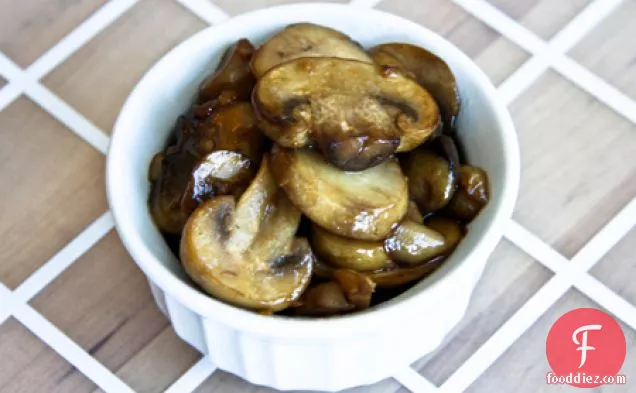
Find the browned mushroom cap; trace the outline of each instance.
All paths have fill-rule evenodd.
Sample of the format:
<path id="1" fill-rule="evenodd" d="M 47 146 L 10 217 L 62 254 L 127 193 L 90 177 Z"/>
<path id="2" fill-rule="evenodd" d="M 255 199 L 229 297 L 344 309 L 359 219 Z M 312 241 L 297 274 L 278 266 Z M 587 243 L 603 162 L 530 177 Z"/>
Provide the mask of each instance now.
<path id="1" fill-rule="evenodd" d="M 334 271 L 330 276 L 330 281 L 317 284 L 310 286 L 300 300 L 295 304 L 298 308 L 296 310 L 297 314 L 306 315 L 324 315 L 322 316 L 334 315 L 368 308 L 376 285 L 370 278 L 365 275 L 349 269 L 339 269 Z"/>
<path id="2" fill-rule="evenodd" d="M 409 201 L 407 212 L 405 216 L 405 219 L 420 224 L 424 224 L 424 219 L 416 203 L 412 201 Z"/>
<path id="3" fill-rule="evenodd" d="M 163 232 L 175 234 L 180 233 L 188 217 L 198 204 L 214 196 L 230 194 L 238 196 L 247 186 L 254 175 L 257 163 L 261 160 L 263 136 L 258 129 L 251 105 L 245 102 L 222 107 L 214 112 L 208 120 L 201 124 L 189 117 L 181 116 L 175 126 L 176 145 L 169 146 L 164 153 L 160 153 L 153 158 L 149 170 L 149 180 L 153 183 L 149 202 L 150 210 L 156 224 Z"/>
<path id="4" fill-rule="evenodd" d="M 398 66 L 411 73 L 420 84 L 429 90 L 439 105 L 446 126 L 452 127 L 454 121 L 458 114 L 460 107 L 460 98 L 454 75 L 443 59 L 420 47 L 403 43 L 390 43 L 377 46 L 370 51 L 372 57 L 378 64 L 390 66 Z"/>
<path id="5" fill-rule="evenodd" d="M 301 57 L 333 57 L 350 59 L 368 62 L 373 61 L 358 44 L 352 41 L 349 37 L 342 33 L 327 27 L 308 23 L 300 23 L 290 25 L 267 41 L 256 51 L 251 63 L 252 72 L 259 78 L 276 65 Z"/>
<path id="6" fill-rule="evenodd" d="M 153 159 L 149 176 L 154 178 L 149 198 L 149 209 L 155 223 L 161 231 L 173 234 L 180 233 L 194 207 L 192 199 L 188 195 L 187 191 L 192 181 L 192 170 L 199 159 L 191 154 L 171 151 L 165 154 L 161 153 Z M 160 174 L 156 173 L 160 168 Z"/>
<path id="7" fill-rule="evenodd" d="M 482 206 L 469 198 L 463 190 L 459 189 L 443 211 L 451 217 L 457 218 L 467 223 L 472 221 L 477 216 Z"/>
<path id="8" fill-rule="evenodd" d="M 390 270 L 367 273 L 367 276 L 375 283 L 378 288 L 390 288 L 402 286 L 422 279 L 430 274 L 444 262 L 444 257 L 439 257 L 416 266 L 410 267 L 400 267 Z"/>
<path id="9" fill-rule="evenodd" d="M 449 244 L 442 234 L 424 225 L 415 222 L 404 220 L 384 242 L 385 250 L 394 261 L 408 265 L 415 265 L 420 264 L 445 253 L 449 248 Z"/>
<path id="10" fill-rule="evenodd" d="M 357 308 L 355 309 L 364 309 L 369 307 L 371 302 L 371 298 L 376 286 L 374 282 L 369 277 L 354 270 L 346 269 L 338 269 L 333 274 L 333 279 L 338 282 L 346 296 L 347 300 Z"/>
<path id="11" fill-rule="evenodd" d="M 333 267 L 323 262 L 319 259 L 316 259 L 314 266 L 314 270 L 313 272 L 316 277 L 323 278 L 331 278 L 336 268 Z"/>
<path id="12" fill-rule="evenodd" d="M 312 225 L 311 234 L 311 241 L 312 249 L 318 258 L 333 267 L 345 269 L 352 269 L 358 271 L 373 271 L 383 269 L 392 265 L 389 256 L 385 253 L 383 242 L 379 241 L 375 242 L 351 239 L 333 234 L 323 229 L 316 225 Z"/>
<path id="13" fill-rule="evenodd" d="M 148 180 L 151 182 L 158 180 L 161 175 L 163 166 L 163 162 L 165 158 L 165 154 L 162 152 L 158 152 L 160 153 L 155 154 L 151 160 L 149 167 L 148 176 Z"/>
<path id="14" fill-rule="evenodd" d="M 447 205 L 455 193 L 457 185 L 457 172 L 459 165 L 459 160 L 457 150 L 452 139 L 446 136 L 440 136 L 424 148 L 420 148 L 410 153 L 404 165 L 405 173 L 409 181 L 409 195 L 418 205 L 422 212 L 427 213 L 435 212 Z"/>
<path id="15" fill-rule="evenodd" d="M 271 175 L 267 158 L 264 158 L 258 175 L 237 203 L 232 196 L 217 197 L 199 206 L 189 219 L 184 229 L 180 248 L 181 260 L 188 275 L 206 291 L 212 295 L 229 303 L 249 309 L 279 311 L 298 299 L 310 281 L 314 258 L 307 241 L 294 236 L 300 220 L 300 213 L 278 189 Z"/>
<path id="16" fill-rule="evenodd" d="M 238 98 L 236 92 L 232 90 L 224 90 L 215 98 L 198 104 L 194 104 L 191 109 L 192 115 L 195 121 L 202 122 L 206 120 L 211 116 L 220 108 L 226 105 L 229 105 L 237 102 Z"/>
<path id="17" fill-rule="evenodd" d="M 445 212 L 450 215 L 466 222 L 471 222 L 489 201 L 489 189 L 487 173 L 480 168 L 464 165 L 459 169 L 459 183 L 457 191 L 446 207 Z"/>
<path id="18" fill-rule="evenodd" d="M 466 229 L 456 221 L 445 217 L 438 216 L 436 217 L 432 217 L 426 220 L 426 226 L 434 230 L 443 235 L 446 243 L 446 250 L 444 251 L 444 255 L 449 255 L 456 247 L 464 236 Z"/>
<path id="19" fill-rule="evenodd" d="M 376 139 L 365 136 L 361 136 L 338 140 L 335 138 L 331 140 L 327 139 L 318 142 L 321 149 L 331 163 L 343 170 L 352 171 L 360 171 L 377 165 L 387 159 L 395 150 L 399 143 L 399 138 L 391 139 Z"/>
<path id="20" fill-rule="evenodd" d="M 172 134 L 168 141 L 168 146 L 166 150 L 166 154 L 173 151 L 187 151 L 195 156 L 203 156 L 211 151 L 206 151 L 201 154 L 195 149 L 196 143 L 198 136 L 198 130 L 199 120 L 187 113 L 178 117 L 175 123 Z"/>
<path id="21" fill-rule="evenodd" d="M 257 121 L 252 108 L 248 102 L 241 102 L 221 107 L 213 113 L 209 119 L 200 125 L 198 131 L 199 135 L 194 138 L 195 148 L 200 155 L 215 150 L 231 150 L 242 154 L 249 158 L 256 164 L 261 161 L 264 139 L 264 137 L 258 128 Z"/>
<path id="22" fill-rule="evenodd" d="M 414 147 L 431 136 L 438 126 L 440 119 L 437 105 L 428 92 L 414 81 L 398 71 L 393 69 L 357 61 L 333 58 L 301 58 L 280 65 L 267 72 L 258 82 L 253 93 L 253 102 L 263 130 L 268 136 L 282 146 L 290 148 L 300 148 L 316 143 L 331 163 L 345 170 L 362 170 L 381 163 L 395 151 L 404 151 Z M 401 145 L 408 140 L 408 147 Z"/>
<path id="23" fill-rule="evenodd" d="M 191 188 L 192 199 L 199 203 L 218 195 L 232 195 L 239 197 L 249 185 L 256 172 L 256 168 L 254 164 L 250 159 L 239 153 L 233 151 L 221 150 L 209 154 L 196 164 L 192 172 Z"/>
<path id="24" fill-rule="evenodd" d="M 247 39 L 241 39 L 224 53 L 221 63 L 215 72 L 203 81 L 199 87 L 199 93 L 198 102 L 202 103 L 215 98 L 225 90 L 230 90 L 234 92 L 238 100 L 245 100 L 249 99 L 255 80 L 251 72 L 249 65 L 255 48 Z"/>
<path id="25" fill-rule="evenodd" d="M 355 305 L 349 302 L 342 287 L 336 281 L 328 281 L 310 286 L 305 292 L 300 301 L 296 312 L 301 315 L 316 316 L 325 316 L 341 314 L 351 311 L 355 308 Z"/>
<path id="26" fill-rule="evenodd" d="M 487 204 L 489 200 L 489 190 L 487 173 L 482 169 L 474 166 L 464 165 L 459 169 L 460 184 L 463 190 L 465 190 L 467 195 L 470 199 L 483 205 Z"/>
<path id="27" fill-rule="evenodd" d="M 291 150 L 274 146 L 272 153 L 272 170 L 277 181 L 297 208 L 316 224 L 335 234 L 361 240 L 383 240 L 406 213 L 408 202 L 407 183 L 396 160 L 390 159 L 375 167 L 359 172 L 345 172 L 328 163 L 322 155 L 310 150 Z"/>

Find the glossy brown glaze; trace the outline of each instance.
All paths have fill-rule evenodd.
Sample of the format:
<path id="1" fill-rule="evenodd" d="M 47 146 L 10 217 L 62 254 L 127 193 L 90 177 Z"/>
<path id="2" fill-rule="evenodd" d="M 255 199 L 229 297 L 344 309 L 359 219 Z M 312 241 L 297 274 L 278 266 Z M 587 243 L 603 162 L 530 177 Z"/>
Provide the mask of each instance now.
<path id="1" fill-rule="evenodd" d="M 153 169 L 151 174 L 155 179 L 152 184 L 149 199 L 149 209 L 156 225 L 164 232 L 174 234 L 180 233 L 188 218 L 196 206 L 196 202 L 188 192 L 192 182 L 192 170 L 198 161 L 198 157 L 177 151 L 171 151 L 153 159 Z M 156 172 L 159 168 L 160 172 L 158 176 Z"/>
<path id="2" fill-rule="evenodd" d="M 189 114 L 192 119 L 197 125 L 206 120 L 214 114 L 216 110 L 224 106 L 239 102 L 238 97 L 235 91 L 231 90 L 225 90 L 216 97 L 207 101 L 193 105 Z"/>
<path id="3" fill-rule="evenodd" d="M 150 211 L 158 227 L 164 232 L 176 234 L 180 233 L 188 217 L 201 202 L 218 195 L 239 195 L 248 185 L 255 173 L 262 156 L 263 137 L 257 127 L 253 111 L 249 103 L 235 103 L 227 105 L 216 105 L 205 121 L 196 118 L 191 112 L 186 116 L 180 116 L 174 128 L 174 144 L 167 147 L 165 151 L 153 157 L 149 170 L 149 178 L 152 183 L 151 192 L 149 199 Z"/>
<path id="4" fill-rule="evenodd" d="M 443 251 L 443 255 L 450 255 L 454 250 L 466 233 L 466 228 L 454 219 L 441 216 L 435 216 L 426 220 L 426 226 L 431 229 L 441 234 L 445 240 L 445 250 Z"/>
<path id="5" fill-rule="evenodd" d="M 229 91 L 233 92 L 237 100 L 248 100 L 255 82 L 255 78 L 250 69 L 250 62 L 255 50 L 254 46 L 246 39 L 241 39 L 226 51 L 215 73 L 206 78 L 199 86 L 198 102 L 201 103 L 217 98 L 223 91 Z"/>
<path id="6" fill-rule="evenodd" d="M 298 303 L 298 307 L 294 311 L 299 315 L 316 316 L 325 316 L 341 314 L 355 310 L 355 305 L 349 302 L 340 284 L 334 281 L 329 281 L 316 284 L 308 288 Z"/>
<path id="7" fill-rule="evenodd" d="M 459 178 L 462 189 L 466 191 L 467 196 L 472 200 L 481 204 L 484 205 L 489 202 L 489 193 L 488 178 L 486 172 L 482 169 L 474 166 L 464 165 L 459 169 Z"/>
<path id="8" fill-rule="evenodd" d="M 376 284 L 377 288 L 381 288 L 383 289 L 399 287 L 422 279 L 436 270 L 446 260 L 442 256 L 413 267 L 400 267 L 385 271 L 380 271 L 366 274 Z"/>
<path id="9" fill-rule="evenodd" d="M 396 150 L 400 143 L 400 139 L 398 135 L 381 139 L 376 139 L 366 136 L 351 137 L 342 140 L 338 140 L 338 135 L 332 135 L 328 137 L 320 138 L 317 143 L 323 153 L 331 163 L 340 168 L 351 171 L 360 171 L 378 165 L 392 155 Z"/>
<path id="10" fill-rule="evenodd" d="M 256 172 L 256 167 L 252 160 L 241 154 L 230 150 L 217 150 L 207 155 L 196 164 L 192 170 L 190 187 L 187 191 L 196 202 L 201 203 L 218 195 L 232 195 L 239 197 L 249 185 Z"/>
<path id="11" fill-rule="evenodd" d="M 212 150 L 228 150 L 237 152 L 243 154 L 257 164 L 261 161 L 264 144 L 264 137 L 258 128 L 256 119 L 251 105 L 247 102 L 239 102 L 234 104 L 223 106 L 219 108 L 210 115 L 208 119 L 199 126 L 199 132 L 192 142 L 198 145 L 196 148 L 200 153 Z"/>
<path id="12" fill-rule="evenodd" d="M 389 267 L 392 263 L 389 257 L 385 251 L 383 242 L 379 241 L 376 242 L 352 239 L 333 234 L 316 225 L 312 225 L 310 241 L 316 257 L 335 268 L 350 269 L 358 271 L 373 271 L 383 269 Z"/>
<path id="13" fill-rule="evenodd" d="M 295 305 L 296 306 L 295 313 L 300 315 L 321 316 L 335 315 L 353 311 L 366 309 L 370 306 L 373 294 L 375 290 L 375 284 L 369 277 L 354 270 L 346 269 L 336 269 L 330 275 L 328 281 L 311 284 L 311 285 Z"/>
<path id="14" fill-rule="evenodd" d="M 430 143 L 411 152 L 406 159 L 404 165 L 405 173 L 409 180 L 409 195 L 417 204 L 420 210 L 425 214 L 431 213 L 441 209 L 449 203 L 457 188 L 459 160 L 457 150 L 452 139 L 446 136 L 439 136 Z"/>
<path id="15" fill-rule="evenodd" d="M 353 304 L 358 310 L 364 309 L 370 306 L 372 296 L 375 290 L 376 285 L 369 277 L 354 270 L 348 269 L 338 269 L 333 274 L 333 278 L 341 287 L 349 303 Z"/>
<path id="16" fill-rule="evenodd" d="M 440 233 L 424 225 L 407 220 L 404 220 L 384 242 L 384 247 L 388 255 L 395 261 L 401 264 L 408 265 L 417 265 L 423 263 L 444 253 L 449 247 L 444 236 Z"/>
<path id="17" fill-rule="evenodd" d="M 459 184 L 458 189 L 454 196 L 449 202 L 445 210 L 448 215 L 462 220 L 465 222 L 469 222 L 473 220 L 481 210 L 489 202 L 489 189 L 488 178 L 486 172 L 479 168 L 473 166 L 465 165 L 459 169 Z"/>

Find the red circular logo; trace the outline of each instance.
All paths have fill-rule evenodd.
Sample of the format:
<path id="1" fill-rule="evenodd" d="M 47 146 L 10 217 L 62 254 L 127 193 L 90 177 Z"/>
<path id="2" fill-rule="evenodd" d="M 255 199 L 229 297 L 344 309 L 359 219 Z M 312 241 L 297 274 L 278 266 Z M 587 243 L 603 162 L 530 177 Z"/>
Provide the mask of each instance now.
<path id="1" fill-rule="evenodd" d="M 548 361 L 554 373 L 553 382 L 560 383 L 566 383 L 572 386 L 589 388 L 604 385 L 619 373 L 626 356 L 626 343 L 624 334 L 619 324 L 609 315 L 599 310 L 591 308 L 579 308 L 565 314 L 557 320 L 550 330 L 546 342 L 546 352 Z M 550 382 L 550 374 L 547 381 Z"/>

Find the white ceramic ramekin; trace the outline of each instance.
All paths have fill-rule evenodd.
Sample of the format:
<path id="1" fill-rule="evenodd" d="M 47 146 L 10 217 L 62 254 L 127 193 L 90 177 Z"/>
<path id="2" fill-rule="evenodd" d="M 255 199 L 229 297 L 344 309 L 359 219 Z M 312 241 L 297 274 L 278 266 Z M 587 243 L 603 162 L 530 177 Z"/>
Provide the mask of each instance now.
<path id="1" fill-rule="evenodd" d="M 170 320 L 179 336 L 212 359 L 218 367 L 254 383 L 281 389 L 306 389 L 332 391 L 377 382 L 434 349 L 463 315 L 489 255 L 502 236 L 503 228 L 512 213 L 519 183 L 519 153 L 515 131 L 509 115 L 489 80 L 468 57 L 449 42 L 417 24 L 379 11 L 332 4 L 301 4 L 264 9 L 237 17 L 224 24 L 208 28 L 185 41 L 162 58 L 140 81 L 124 105 L 113 132 L 107 165 L 107 191 L 117 229 L 126 248 L 147 277 L 158 305 Z M 470 227 L 469 233 L 449 260 L 435 273 L 401 296 L 363 313 L 333 318 L 309 320 L 264 316 L 227 305 L 210 297 L 192 285 L 153 224 L 146 205 L 149 186 L 146 175 L 151 157 L 163 148 L 168 134 L 178 116 L 191 102 L 199 82 L 214 69 L 223 51 L 239 38 L 246 37 L 257 45 L 289 23 L 308 21 L 333 27 L 349 35 L 366 47 L 385 42 L 409 42 L 429 49 L 447 61 L 457 77 L 463 103 L 459 120 L 459 131 L 470 162 L 485 168 L 491 177 L 492 201 Z"/>

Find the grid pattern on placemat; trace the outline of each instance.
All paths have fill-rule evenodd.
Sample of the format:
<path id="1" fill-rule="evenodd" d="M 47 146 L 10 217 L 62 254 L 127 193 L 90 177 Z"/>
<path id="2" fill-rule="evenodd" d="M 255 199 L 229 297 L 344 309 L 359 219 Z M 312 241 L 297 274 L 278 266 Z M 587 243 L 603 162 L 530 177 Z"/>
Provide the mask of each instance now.
<path id="1" fill-rule="evenodd" d="M 629 281 L 607 264 L 633 256 L 633 229 L 636 225 L 636 168 L 632 168 L 636 135 L 636 103 L 633 99 L 635 53 L 623 53 L 607 65 L 589 54 L 598 47 L 607 56 L 615 55 L 618 43 L 611 40 L 619 25 L 629 32 L 636 10 L 633 0 L 572 0 L 559 5 L 549 19 L 526 10 L 534 7 L 549 11 L 552 0 L 418 0 L 417 4 L 444 13 L 444 23 L 427 25 L 426 13 L 417 13 L 414 0 L 352 0 L 351 7 L 377 7 L 412 19 L 450 38 L 482 34 L 471 45 L 497 46 L 496 54 L 465 49 L 488 73 L 511 110 L 519 131 L 524 159 L 522 192 L 537 200 L 540 208 L 554 209 L 555 219 L 572 220 L 572 225 L 584 227 L 583 242 L 569 240 L 568 235 L 550 230 L 553 223 L 531 213 L 536 206 L 521 198 L 517 211 L 505 230 L 505 238 L 492 256 L 485 276 L 492 280 L 505 278 L 501 288 L 478 287 L 467 316 L 436 352 L 411 365 L 377 386 L 352 390 L 394 392 L 403 389 L 419 392 L 493 391 L 497 378 L 488 368 L 515 354 L 515 349 L 538 333 L 559 307 L 578 301 L 571 294 L 582 294 L 580 304 L 592 304 L 613 314 L 632 337 L 636 328 L 635 295 Z M 145 310 L 134 314 L 152 300 L 146 288 L 138 298 L 118 308 L 116 300 L 103 304 L 100 295 L 89 294 L 86 299 L 72 299 L 62 292 L 73 285 L 95 293 L 112 291 L 115 284 L 92 277 L 82 284 L 72 277 L 98 274 L 105 258 L 125 258 L 114 233 L 112 217 L 101 200 L 75 194 L 59 200 L 75 198 L 80 205 L 71 219 L 78 230 L 56 231 L 54 218 L 35 228 L 37 238 L 54 237 L 48 251 L 30 252 L 26 243 L 0 252 L 0 355 L 18 356 L 25 368 L 37 367 L 63 382 L 58 389 L 98 388 L 107 392 L 159 391 L 184 392 L 196 390 L 241 391 L 253 390 L 248 384 L 217 370 L 207 357 L 201 357 L 178 341 L 158 312 Z M 134 11 L 139 0 L 114 0 L 103 3 L 82 0 L 80 13 L 59 16 L 74 26 L 56 27 L 52 36 L 36 30 L 47 41 L 62 38 L 38 57 L 39 46 L 22 53 L 3 36 L 0 45 L 0 122 L 11 127 L 36 128 L 55 121 L 51 132 L 64 134 L 69 130 L 84 142 L 73 141 L 66 135 L 60 150 L 74 150 L 70 164 L 79 168 L 59 174 L 61 185 L 76 183 L 91 188 L 93 179 L 100 194 L 101 169 L 109 140 L 108 133 L 93 123 L 108 124 L 113 119 L 98 112 L 90 119 L 82 114 L 83 96 L 65 99 L 65 81 L 81 72 L 81 62 L 75 71 L 54 75 L 71 58 L 90 46 L 91 41 L 120 21 L 126 40 L 135 27 L 134 12 L 152 18 L 153 7 Z M 619 172 L 595 162 L 582 169 L 597 177 L 610 170 L 612 174 L 607 182 L 610 192 L 619 196 L 607 207 L 602 201 L 609 196 L 592 191 L 585 173 L 547 198 L 540 183 L 545 165 L 559 165 L 559 158 L 550 159 L 550 152 L 529 148 L 531 138 L 542 138 L 558 145 L 560 137 L 525 128 L 544 127 L 562 113 L 588 111 L 603 121 L 589 126 L 612 128 L 601 132 L 610 140 L 588 151 L 594 161 L 610 154 L 628 159 Z M 199 20 L 184 23 L 179 34 L 187 35 L 208 24 L 219 24 L 244 8 L 269 6 L 287 2 L 247 0 L 237 8 L 228 0 L 160 0 Z M 19 143 L 45 143 L 51 136 L 44 133 L 36 140 L 23 135 L 0 146 L 0 162 L 22 161 L 43 152 L 35 148 L 21 148 Z M 542 94 L 563 94 L 565 103 L 552 118 L 533 120 L 532 111 L 541 109 Z M 3 187 L 0 196 L 4 207 L 20 199 L 4 186 L 19 176 L 20 164 L 0 174 Z M 600 219 L 558 210 L 578 192 L 592 195 L 578 201 L 580 209 L 601 214 Z M 488 322 L 477 335 L 467 335 L 472 319 L 479 316 L 470 310 L 489 312 Z M 120 259 L 121 279 L 145 286 L 140 272 L 128 271 Z M 73 327 L 85 325 L 87 330 L 104 330 L 105 339 L 97 341 Z M 179 364 L 173 376 L 162 375 L 162 360 Z M 43 156 L 54 166 L 65 153 L 52 150 Z M 24 338 L 26 346 L 14 349 L 4 336 Z M 135 323 L 155 329 L 142 338 L 135 334 Z M 0 381 L 20 372 L 18 366 L 0 371 Z M 37 220 L 45 211 L 27 217 L 13 212 L 6 218 Z M 0 222 L 0 233 L 6 234 L 20 226 Z M 102 315 L 97 320 L 86 316 L 96 306 Z M 569 116 L 553 127 L 567 131 Z M 155 384 L 141 383 L 139 377 L 148 373 Z M 76 312 L 59 315 L 76 300 Z M 528 161 L 543 158 L 551 161 L 544 165 Z M 79 80 L 79 84 L 100 83 L 97 79 Z M 54 387 L 43 384 L 31 386 L 49 391 Z M 16 4 L 5 0 L 3 13 Z M 78 175 L 96 168 L 99 175 Z M 59 193 L 57 188 L 45 188 L 42 192 Z M 454 365 L 452 369 L 437 367 L 441 363 Z M 152 63 L 154 54 L 147 52 L 146 61 Z M 97 55 L 86 49 L 88 61 Z M 580 121 L 569 128 L 586 128 Z M 582 145 L 596 142 L 590 136 Z M 30 184 L 19 184 L 27 193 Z M 141 355 L 154 361 L 139 361 Z M 131 342 L 139 348 L 125 348 Z M 40 113 L 34 117 L 21 112 Z M 28 356 L 39 356 L 37 363 Z"/>

